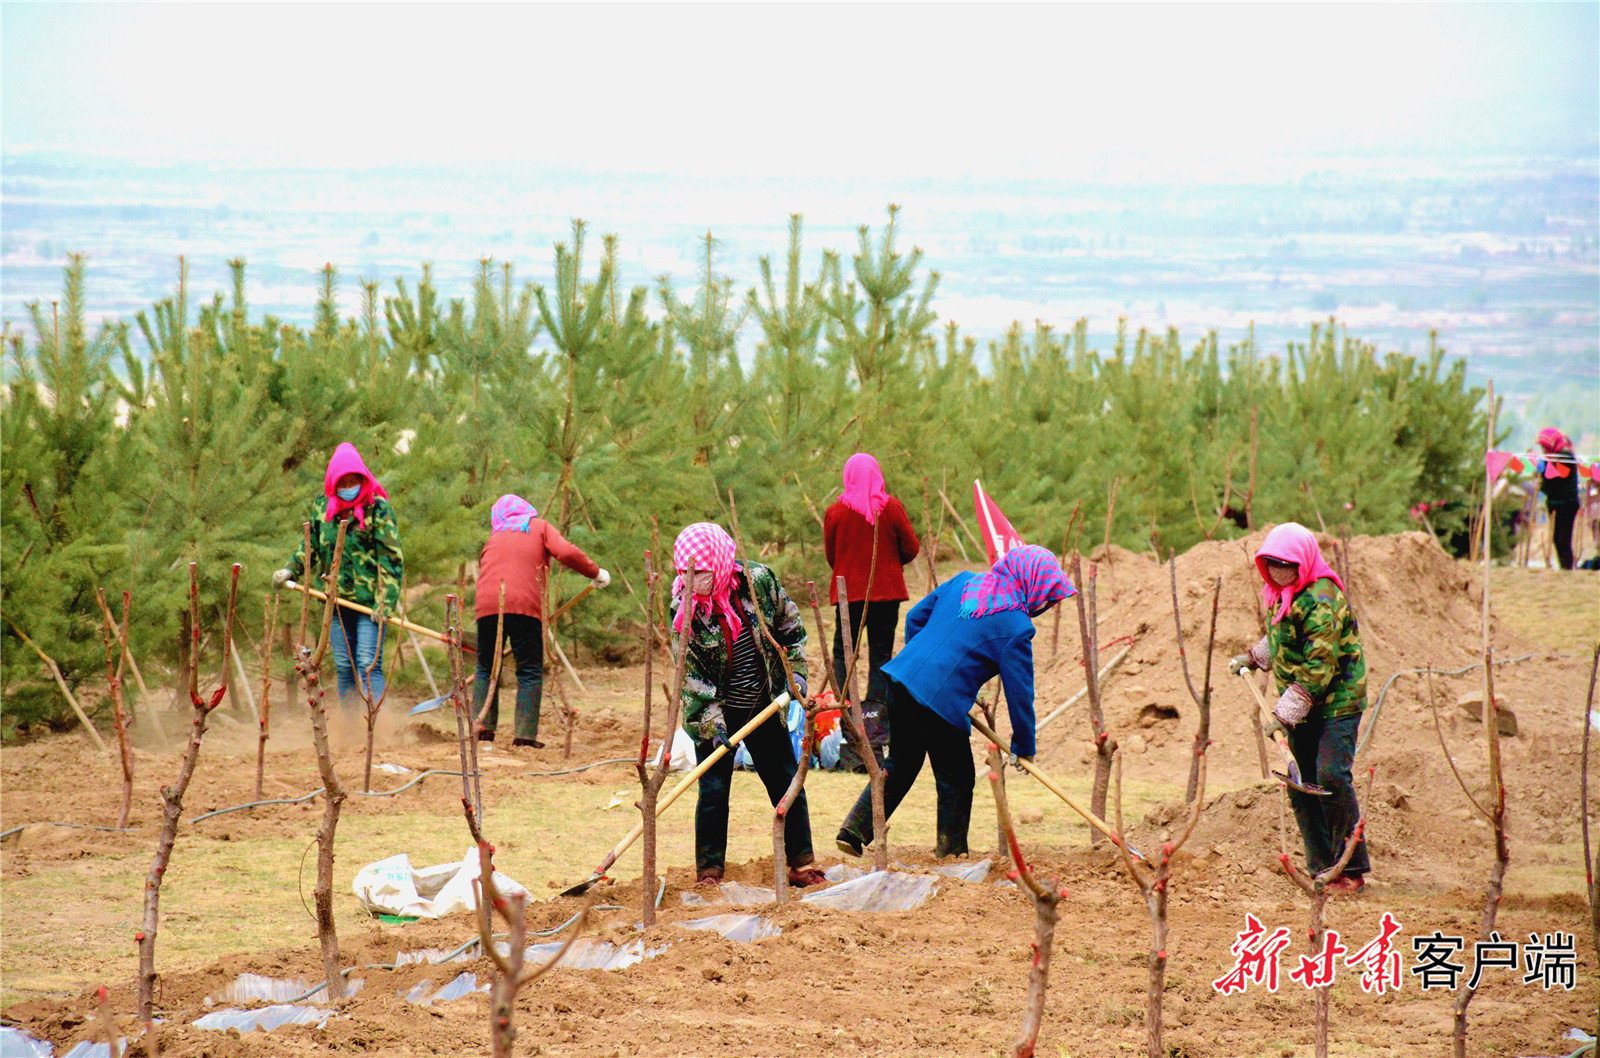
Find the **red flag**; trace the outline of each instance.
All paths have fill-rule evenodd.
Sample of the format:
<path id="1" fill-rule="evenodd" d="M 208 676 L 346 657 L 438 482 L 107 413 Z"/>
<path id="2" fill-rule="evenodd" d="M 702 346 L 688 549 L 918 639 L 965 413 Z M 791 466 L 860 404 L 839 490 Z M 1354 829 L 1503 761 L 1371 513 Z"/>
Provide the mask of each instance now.
<path id="1" fill-rule="evenodd" d="M 991 567 L 1011 549 L 1025 543 L 994 502 L 983 490 L 980 481 L 974 480 L 974 499 L 979 523 Z"/>

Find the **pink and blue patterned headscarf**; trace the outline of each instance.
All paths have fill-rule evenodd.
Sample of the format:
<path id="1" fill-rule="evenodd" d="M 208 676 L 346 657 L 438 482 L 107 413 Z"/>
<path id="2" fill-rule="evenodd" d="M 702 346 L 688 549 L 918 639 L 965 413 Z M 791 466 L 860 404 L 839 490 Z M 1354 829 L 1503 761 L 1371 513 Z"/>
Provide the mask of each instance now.
<path id="1" fill-rule="evenodd" d="M 526 500 L 516 494 L 504 494 L 496 501 L 491 510 L 491 527 L 493 532 L 503 532 L 507 531 L 530 532 L 531 520 L 538 515 L 536 509 Z"/>
<path id="2" fill-rule="evenodd" d="M 1041 612 L 1052 602 L 1073 596 L 1075 591 L 1055 556 L 1047 549 L 1036 545 L 1023 545 L 1009 550 L 988 574 L 971 582 L 963 591 L 960 615 L 964 618 L 973 618 L 1008 610 L 1018 610 L 1032 616 Z"/>

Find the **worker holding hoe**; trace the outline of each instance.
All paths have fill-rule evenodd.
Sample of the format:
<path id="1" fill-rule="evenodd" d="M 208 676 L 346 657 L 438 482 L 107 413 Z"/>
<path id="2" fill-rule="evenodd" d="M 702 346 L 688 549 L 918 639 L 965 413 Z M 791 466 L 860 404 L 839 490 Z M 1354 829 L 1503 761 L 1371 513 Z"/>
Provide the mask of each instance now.
<path id="1" fill-rule="evenodd" d="M 325 576 L 331 567 L 340 522 L 349 522 L 339 572 L 339 598 L 379 612 L 398 609 L 403 578 L 403 559 L 396 517 L 385 489 L 377 482 L 353 444 L 344 441 L 334 451 L 325 471 L 323 495 L 314 500 L 309 513 L 311 554 L 307 555 L 304 538 L 286 567 L 273 572 L 273 585 Z M 377 703 L 385 694 L 385 679 L 382 666 L 383 627 L 377 618 L 340 606 L 332 628 L 331 641 L 341 705 L 353 707 L 352 691 L 360 690 L 362 696 Z"/>
<path id="2" fill-rule="evenodd" d="M 803 697 L 806 689 L 806 634 L 799 610 L 769 568 L 756 562 L 735 562 L 735 543 L 729 533 L 713 523 L 695 523 L 680 531 L 673 548 L 677 576 L 671 590 L 672 625 L 677 636 L 688 636 L 682 697 L 683 722 L 700 762 L 786 690 L 785 657 Z M 695 826 L 697 884 L 714 886 L 722 880 L 725 864 L 730 789 L 735 757 L 728 752 L 700 777 Z M 794 749 L 780 713 L 774 713 L 743 740 L 773 805 L 777 806 L 799 768 Z M 803 790 L 786 816 L 785 843 L 789 884 L 804 888 L 825 880 L 815 867 L 806 796 Z M 763 636 L 762 623 L 783 651 L 782 657 Z"/>
<path id="3" fill-rule="evenodd" d="M 925 758 L 931 762 L 937 795 L 935 855 L 942 857 L 966 854 L 975 775 L 970 743 L 971 721 L 968 714 L 982 685 L 999 675 L 1012 726 L 1011 753 L 1030 760 L 1035 752 L 1035 728 L 1032 641 L 1035 631 L 1033 620 L 1075 592 L 1054 555 L 1044 547 L 1024 545 L 1010 548 L 986 576 L 963 572 L 943 583 L 907 613 L 902 650 L 882 668 L 889 688 L 889 749 L 884 797 L 886 817 L 892 814 L 913 785 Z M 873 838 L 870 785 L 844 819 L 836 840 L 840 850 L 858 857 Z"/>
<path id="4" fill-rule="evenodd" d="M 497 638 L 510 644 L 516 666 L 517 692 L 513 747 L 544 747 L 538 736 L 542 695 L 544 596 L 546 573 L 552 557 L 603 589 L 610 582 L 610 574 L 537 514 L 536 509 L 519 495 L 507 494 L 498 498 L 491 510 L 491 533 L 480 551 L 478 576 L 474 587 L 477 630 L 477 661 L 473 695 L 474 716 L 484 716 L 476 737 L 493 743 L 498 722 L 498 687 L 490 688 Z"/>
<path id="5" fill-rule="evenodd" d="M 1267 736 L 1284 735 L 1305 783 L 1313 784 L 1326 794 L 1321 797 L 1290 786 L 1288 793 L 1304 843 L 1308 872 L 1315 875 L 1335 865 L 1361 816 L 1352 778 L 1352 764 L 1360 719 L 1366 703 L 1366 668 L 1356 620 L 1340 578 L 1324 560 L 1313 533 L 1293 521 L 1271 529 L 1254 559 L 1263 583 L 1262 596 L 1271 614 L 1268 634 L 1247 653 L 1230 659 L 1230 672 L 1271 669 L 1281 694 L 1264 726 Z M 1370 866 L 1365 839 L 1359 840 L 1341 876 L 1327 886 L 1332 892 L 1359 893 Z"/>

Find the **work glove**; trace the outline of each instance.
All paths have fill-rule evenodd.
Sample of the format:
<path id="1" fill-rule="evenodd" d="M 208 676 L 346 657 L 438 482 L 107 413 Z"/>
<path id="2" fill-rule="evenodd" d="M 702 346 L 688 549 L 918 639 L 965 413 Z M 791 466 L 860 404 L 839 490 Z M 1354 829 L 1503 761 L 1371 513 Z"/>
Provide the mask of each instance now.
<path id="1" fill-rule="evenodd" d="M 1265 737 L 1270 740 L 1281 734 L 1286 741 L 1289 735 L 1289 728 L 1277 715 L 1271 714 L 1263 724 L 1262 730 Z"/>
<path id="2" fill-rule="evenodd" d="M 1034 764 L 1034 757 L 1031 755 L 1025 756 L 1014 754 L 1010 755 L 1008 763 L 1015 769 L 1020 772 L 1024 770 L 1022 766 L 1023 761 L 1029 764 Z"/>
<path id="3" fill-rule="evenodd" d="M 292 571 L 286 568 L 282 568 L 273 572 L 272 577 L 272 584 L 276 587 L 281 587 L 293 577 Z"/>
<path id="4" fill-rule="evenodd" d="M 794 684 L 798 687 L 799 695 L 798 700 L 802 701 L 807 697 L 808 685 L 806 678 L 798 673 L 794 673 L 793 678 Z"/>
<path id="5" fill-rule="evenodd" d="M 594 586 L 598 589 L 603 589 L 607 587 L 611 580 L 609 572 L 605 568 L 600 568 L 597 574 L 593 579 Z"/>
<path id="6" fill-rule="evenodd" d="M 1254 670 L 1254 665 L 1250 654 L 1246 653 L 1229 658 L 1228 669 L 1231 674 L 1237 676 L 1247 671 Z"/>

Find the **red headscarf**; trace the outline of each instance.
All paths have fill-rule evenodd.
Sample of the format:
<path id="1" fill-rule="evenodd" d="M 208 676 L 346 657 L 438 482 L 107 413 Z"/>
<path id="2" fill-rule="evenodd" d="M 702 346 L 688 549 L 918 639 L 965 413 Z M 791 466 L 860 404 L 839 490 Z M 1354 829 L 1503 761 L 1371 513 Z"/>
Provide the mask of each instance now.
<path id="1" fill-rule="evenodd" d="M 680 570 L 711 571 L 714 584 L 709 595 L 692 595 L 692 586 L 686 584 L 681 574 L 673 581 L 672 594 L 684 599 L 672 627 L 682 633 L 694 617 L 715 615 L 724 628 L 729 650 L 744 626 L 733 599 L 735 543 L 727 532 L 714 523 L 702 522 L 685 526 L 676 539 L 673 551 L 675 568 Z"/>
<path id="2" fill-rule="evenodd" d="M 1255 563 L 1264 582 L 1262 597 L 1269 609 L 1275 609 L 1270 621 L 1275 624 L 1287 613 L 1295 595 L 1307 585 L 1320 578 L 1329 578 L 1343 590 L 1343 582 L 1323 558 L 1314 535 L 1305 526 L 1290 522 L 1278 525 L 1270 531 L 1255 556 Z M 1296 581 L 1281 589 L 1270 578 L 1263 558 L 1270 558 L 1296 563 L 1298 567 Z"/>
<path id="3" fill-rule="evenodd" d="M 368 469 L 354 445 L 345 441 L 338 446 L 330 459 L 325 473 L 324 490 L 328 500 L 325 521 L 333 522 L 348 512 L 352 512 L 360 528 L 366 528 L 365 511 L 375 498 L 388 499 L 388 493 L 376 480 Z M 354 500 L 346 501 L 337 497 L 336 484 L 340 478 L 349 473 L 359 473 L 363 479 L 361 489 Z"/>
<path id="4" fill-rule="evenodd" d="M 880 466 L 872 455 L 859 451 L 850 457 L 844 465 L 842 474 L 843 484 L 842 502 L 848 507 L 865 517 L 869 524 L 875 525 L 879 514 L 889 498 Z"/>
<path id="5" fill-rule="evenodd" d="M 1549 427 L 1540 431 L 1537 438 L 1538 443 L 1549 453 L 1553 454 L 1565 452 L 1570 453 L 1574 447 L 1572 441 L 1558 429 L 1553 427 Z"/>

